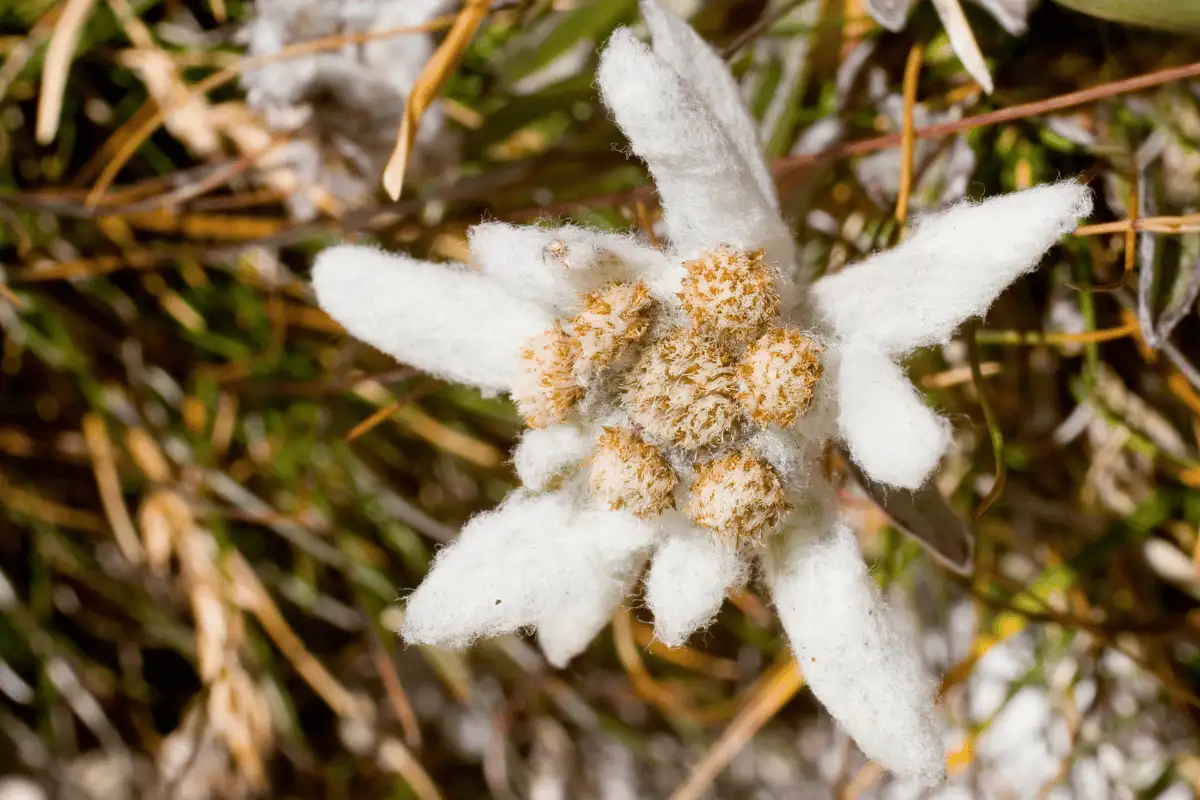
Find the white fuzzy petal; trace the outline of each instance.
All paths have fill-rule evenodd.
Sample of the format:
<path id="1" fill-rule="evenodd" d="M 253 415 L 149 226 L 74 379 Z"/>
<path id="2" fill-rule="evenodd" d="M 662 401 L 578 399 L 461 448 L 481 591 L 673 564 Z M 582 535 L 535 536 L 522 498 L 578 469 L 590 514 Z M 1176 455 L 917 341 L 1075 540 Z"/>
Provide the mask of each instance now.
<path id="1" fill-rule="evenodd" d="M 506 294 L 495 282 L 455 265 L 430 264 L 365 246 L 343 245 L 324 250 L 317 258 L 313 270 L 313 283 L 320 306 L 351 334 L 403 362 L 440 377 L 493 390 L 507 390 L 516 374 L 520 349 L 527 340 L 552 326 L 552 317 L 535 305 Z"/>
<path id="2" fill-rule="evenodd" d="M 539 629 L 541 643 L 551 662 L 559 667 L 583 649 L 608 620 L 634 580 L 655 538 L 654 527 L 628 514 L 577 506 L 567 491 L 535 496 L 516 493 L 495 511 L 474 518 L 463 529 L 457 541 L 440 551 L 426 579 L 408 599 L 402 633 L 407 642 L 461 648 L 481 637 L 496 636 L 528 627 Z"/>
<path id="3" fill-rule="evenodd" d="M 871 343 L 891 355 L 901 355 L 919 347 L 945 342 L 964 320 L 982 314 L 1008 285 L 1036 266 L 1047 250 L 1091 212 L 1091 191 L 1074 181 L 1063 181 L 993 198 L 979 203 L 961 202 L 945 211 L 921 217 L 908 238 L 898 246 L 815 283 L 813 290 L 819 310 L 841 338 L 858 343 Z"/>
<path id="4" fill-rule="evenodd" d="M 849 347 L 842 350 L 837 382 L 839 411 L 838 426 L 854 460 L 870 478 L 881 483 L 909 489 L 919 488 L 934 469 L 950 444 L 950 424 L 928 407 L 901 369 L 885 355 L 871 348 Z"/>
<path id="5" fill-rule="evenodd" d="M 723 59 L 700 37 L 688 23 L 655 0 L 641 0 L 640 6 L 643 17 L 651 33 L 654 52 L 675 69 L 696 96 L 705 103 L 717 119 L 753 174 L 763 195 L 774 207 L 778 208 L 776 187 L 763 156 L 757 127 L 747 108 L 737 84 Z"/>
<path id="6" fill-rule="evenodd" d="M 727 545 L 719 542 L 713 534 L 696 528 L 678 512 L 669 512 L 662 517 L 666 535 L 654 554 L 645 583 L 646 602 L 654 615 L 656 637 L 668 646 L 675 647 L 683 645 L 692 633 L 710 624 L 716 616 L 729 589 L 742 584 L 747 576 L 747 565 L 744 558 Z"/>
<path id="7" fill-rule="evenodd" d="M 785 487 L 790 490 L 805 487 L 818 471 L 823 442 L 805 437 L 792 430 L 783 429 L 777 426 L 769 426 L 754 434 L 747 442 L 749 449 L 769 463 L 779 476 Z"/>
<path id="8" fill-rule="evenodd" d="M 653 176 L 663 205 L 665 222 L 674 248 L 686 259 L 723 243 L 744 250 L 766 247 L 768 258 L 787 274 L 793 269 L 793 239 L 768 199 L 764 195 L 755 176 L 713 112 L 687 86 L 676 72 L 644 46 L 627 28 L 616 30 L 601 57 L 598 76 L 603 98 L 637 154 L 645 160 Z"/>
<path id="9" fill-rule="evenodd" d="M 487 222 L 472 227 L 468 233 L 472 254 L 484 274 L 503 284 L 509 292 L 552 308 L 561 313 L 572 313 L 577 310 L 580 294 L 592 291 L 609 281 L 645 279 L 654 280 L 670 270 L 672 265 L 662 253 L 630 236 L 571 225 L 554 227 Z"/>
<path id="10" fill-rule="evenodd" d="M 534 491 L 542 491 L 555 479 L 563 476 L 586 459 L 594 449 L 595 440 L 577 426 L 569 424 L 555 424 L 544 428 L 527 430 L 522 436 L 513 454 L 514 465 L 518 476 L 525 487 Z"/>
<path id="11" fill-rule="evenodd" d="M 900 638 L 890 621 L 878 589 L 863 563 L 854 535 L 840 520 L 829 534 L 791 531 L 775 538 L 766 557 L 767 578 L 778 614 L 794 649 L 800 669 L 813 692 L 871 759 L 899 775 L 933 785 L 944 778 L 944 748 L 941 727 L 933 709 L 933 687 L 909 644 Z"/>

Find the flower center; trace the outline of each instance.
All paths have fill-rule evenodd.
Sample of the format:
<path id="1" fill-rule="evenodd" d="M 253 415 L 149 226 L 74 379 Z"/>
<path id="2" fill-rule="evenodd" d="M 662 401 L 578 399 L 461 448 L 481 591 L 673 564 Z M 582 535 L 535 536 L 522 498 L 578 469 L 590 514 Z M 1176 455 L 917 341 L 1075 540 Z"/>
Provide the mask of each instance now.
<path id="1" fill-rule="evenodd" d="M 590 465 L 587 486 L 594 497 L 614 510 L 625 509 L 639 516 L 654 516 L 673 506 L 679 479 L 671 465 L 690 464 L 694 474 L 684 511 L 698 524 L 734 546 L 761 539 L 779 527 L 789 507 L 781 479 L 769 463 L 746 447 L 751 434 L 763 426 L 790 427 L 809 409 L 822 374 L 821 347 L 810 337 L 779 322 L 780 303 L 772 268 L 763 262 L 763 252 L 746 253 L 722 246 L 684 264 L 686 274 L 677 296 L 687 324 L 674 323 L 656 304 L 644 282 L 613 282 L 581 297 L 579 313 L 533 339 L 522 353 L 522 370 L 512 390 L 520 411 L 532 428 L 566 420 L 586 395 L 585 410 L 603 416 L 619 411 L 631 425 L 603 427 Z M 556 257 L 571 258 L 562 243 Z"/>
<path id="2" fill-rule="evenodd" d="M 652 440 L 691 451 L 717 444 L 731 434 L 739 421 L 740 411 L 737 402 L 737 375 L 733 359 L 713 342 L 686 328 L 675 328 L 649 347 L 625 378 L 623 398 L 632 421 L 643 428 Z"/>

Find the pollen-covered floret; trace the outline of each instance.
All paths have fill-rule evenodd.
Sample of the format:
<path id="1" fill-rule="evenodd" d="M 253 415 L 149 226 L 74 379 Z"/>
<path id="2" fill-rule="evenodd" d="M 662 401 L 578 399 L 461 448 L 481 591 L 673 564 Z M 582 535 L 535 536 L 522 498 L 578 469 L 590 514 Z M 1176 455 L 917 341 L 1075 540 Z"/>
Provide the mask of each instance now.
<path id="1" fill-rule="evenodd" d="M 589 475 L 589 486 L 594 496 L 613 510 L 627 509 L 639 517 L 650 517 L 661 513 L 673 505 L 673 493 L 678 480 L 674 472 L 659 450 L 642 439 L 633 431 L 625 428 L 605 428 L 597 443 Z"/>
<path id="2" fill-rule="evenodd" d="M 736 369 L 731 357 L 715 344 L 689 329 L 677 328 L 667 333 L 647 348 L 625 378 L 623 396 L 630 417 L 655 441 L 693 450 L 716 444 L 732 433 L 739 422 L 740 410 L 736 399 L 737 387 Z"/>
<path id="3" fill-rule="evenodd" d="M 579 346 L 579 365 L 601 369 L 611 364 L 644 337 L 650 326 L 654 302 L 645 283 L 640 281 L 611 283 L 584 296 L 580 313 L 568 323 Z"/>
<path id="4" fill-rule="evenodd" d="M 771 270 L 764 262 L 763 250 L 747 253 L 722 245 L 714 250 L 707 251 L 699 258 L 685 263 L 686 274 L 678 295 L 683 309 L 694 325 L 706 333 L 722 338 L 730 338 L 744 342 L 756 335 L 779 312 L 780 302 Z"/>
<path id="5" fill-rule="evenodd" d="M 774 424 L 786 427 L 791 425 L 810 405 L 823 368 L 820 358 L 821 348 L 813 339 L 792 328 L 783 327 L 770 330 L 748 348 L 738 365 L 739 388 L 738 399 L 752 420 L 761 424 Z"/>
<path id="6" fill-rule="evenodd" d="M 738 547 L 747 542 L 757 542 L 777 529 L 789 509 L 785 494 L 778 477 L 770 465 L 746 450 L 728 454 L 700 465 L 697 469 L 686 512 L 697 524 L 712 531 L 723 540 Z"/>
<path id="7" fill-rule="evenodd" d="M 530 340 L 521 352 L 521 364 L 513 384 L 512 395 L 522 416 L 531 428 L 540 428 L 564 420 L 584 392 L 575 379 L 574 368 L 578 352 L 578 344 L 563 331 L 560 324 L 556 323 L 553 327 Z"/>

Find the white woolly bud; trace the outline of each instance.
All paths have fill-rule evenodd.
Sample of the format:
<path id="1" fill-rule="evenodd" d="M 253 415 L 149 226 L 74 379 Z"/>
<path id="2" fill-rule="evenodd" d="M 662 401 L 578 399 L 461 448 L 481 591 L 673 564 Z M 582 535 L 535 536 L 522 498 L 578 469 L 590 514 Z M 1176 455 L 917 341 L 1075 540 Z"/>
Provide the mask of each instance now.
<path id="1" fill-rule="evenodd" d="M 732 453 L 700 465 L 697 470 L 686 512 L 697 524 L 713 531 L 724 540 L 738 547 L 748 541 L 757 542 L 777 529 L 789 509 L 785 494 L 778 477 L 769 464 L 746 451 Z"/>
<path id="2" fill-rule="evenodd" d="M 819 359 L 820 347 L 810 338 L 792 328 L 776 328 L 763 335 L 747 350 L 738 366 L 739 386 L 738 398 L 752 420 L 761 424 L 773 424 L 789 427 L 811 404 L 817 382 L 822 375 L 823 367 Z"/>
<path id="3" fill-rule="evenodd" d="M 672 505 L 677 478 L 666 459 L 654 446 L 647 443 L 631 430 L 620 428 L 605 428 L 597 443 L 590 471 L 589 486 L 595 496 L 613 510 L 627 509 L 639 517 L 653 516 L 661 513 Z"/>
<path id="4" fill-rule="evenodd" d="M 639 281 L 635 283 L 619 282 L 610 284 L 583 297 L 581 312 L 568 323 L 579 346 L 579 367 L 588 366 L 598 369 L 608 366 L 644 337 L 649 328 L 654 302 L 645 283 Z"/>
<path id="5" fill-rule="evenodd" d="M 630 417 L 654 440 L 692 450 L 715 444 L 732 432 L 739 419 L 736 370 L 731 358 L 712 342 L 696 335 L 695 331 L 680 328 L 669 332 L 647 349 L 625 379 L 624 396 Z"/>
<path id="6" fill-rule="evenodd" d="M 780 301 L 771 270 L 766 266 L 762 249 L 751 253 L 740 252 L 723 245 L 716 249 L 707 251 L 699 258 L 685 263 L 686 274 L 678 295 L 683 309 L 697 328 L 722 338 L 728 337 L 743 341 L 751 338 L 779 313 Z"/>
<path id="7" fill-rule="evenodd" d="M 553 327 L 532 338 L 521 351 L 521 363 L 513 383 L 512 395 L 522 416 L 530 427 L 541 428 L 564 420 L 583 392 L 574 377 L 574 366 L 578 351 L 577 343 L 563 331 L 557 321 Z"/>

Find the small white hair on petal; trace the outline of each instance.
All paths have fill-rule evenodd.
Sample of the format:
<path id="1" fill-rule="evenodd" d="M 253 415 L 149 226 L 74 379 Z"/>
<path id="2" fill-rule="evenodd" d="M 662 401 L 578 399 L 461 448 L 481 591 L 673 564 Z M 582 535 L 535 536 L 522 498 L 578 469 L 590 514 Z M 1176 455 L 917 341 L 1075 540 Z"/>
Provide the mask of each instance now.
<path id="1" fill-rule="evenodd" d="M 795 651 L 800 669 L 815 695 L 872 760 L 896 774 L 931 786 L 945 779 L 943 732 L 933 707 L 933 686 L 911 646 L 899 636 L 889 619 L 878 588 L 865 567 L 853 532 L 839 519 L 831 532 L 794 530 L 771 540 L 766 560 L 767 578 L 776 610 Z"/>
<path id="2" fill-rule="evenodd" d="M 753 434 L 747 441 L 747 448 L 771 465 L 786 490 L 807 486 L 814 477 L 813 473 L 820 457 L 823 442 L 805 437 L 793 431 L 770 425 Z"/>
<path id="3" fill-rule="evenodd" d="M 711 110 L 753 174 L 763 195 L 773 207 L 778 208 L 776 187 L 763 155 L 757 126 L 751 116 L 737 84 L 724 61 L 695 31 L 687 22 L 655 0 L 641 0 L 640 7 L 643 18 L 651 32 L 653 51 L 677 71 L 691 89 Z"/>
<path id="4" fill-rule="evenodd" d="M 591 453 L 594 447 L 594 439 L 577 426 L 570 424 L 555 424 L 544 428 L 525 430 L 513 454 L 513 460 L 516 472 L 524 487 L 534 491 L 546 489 L 551 483 L 582 463 Z"/>
<path id="5" fill-rule="evenodd" d="M 645 599 L 654 616 L 655 636 L 669 647 L 683 646 L 692 633 L 710 624 L 716 616 L 728 591 L 741 585 L 747 579 L 748 567 L 745 558 L 732 547 L 717 541 L 711 532 L 696 528 L 681 513 L 672 511 L 660 517 L 665 535 L 652 557 L 650 567 L 645 580 Z"/>
<path id="6" fill-rule="evenodd" d="M 582 546 L 570 543 L 581 555 L 572 561 L 570 573 L 565 569 L 558 589 L 559 601 L 547 608 L 536 624 L 539 645 L 550 664 L 558 668 L 564 667 L 590 643 L 606 626 L 635 583 L 658 536 L 657 526 L 626 512 L 615 512 L 596 506 L 585 506 L 577 515 L 563 540 L 568 541 L 577 537 L 589 543 Z"/>
<path id="7" fill-rule="evenodd" d="M 854 460 L 870 478 L 884 484 L 909 489 L 919 488 L 935 468 L 952 441 L 949 423 L 930 409 L 900 367 L 880 352 L 869 347 L 841 347 L 837 383 L 838 405 L 838 426 Z"/>
<path id="8" fill-rule="evenodd" d="M 1091 190 L 1073 181 L 1063 181 L 992 198 L 978 203 L 962 202 L 942 212 L 921 217 L 904 243 L 815 283 L 812 289 L 820 311 L 841 338 L 858 343 L 871 343 L 890 355 L 901 355 L 919 347 L 946 342 L 964 320 L 984 314 L 1001 292 L 1021 275 L 1035 268 L 1045 252 L 1092 210 Z"/>
<path id="9" fill-rule="evenodd" d="M 705 250 L 723 244 L 749 251 L 765 247 L 769 261 L 788 276 L 794 268 L 794 245 L 789 232 L 770 201 L 763 194 L 753 173 L 711 110 L 688 88 L 676 71 L 656 56 L 625 27 L 616 30 L 602 54 L 597 74 L 602 96 L 636 153 L 647 163 L 662 201 L 665 220 L 673 248 L 684 258 L 695 257 Z"/>
<path id="10" fill-rule="evenodd" d="M 519 353 L 525 343 L 551 325 L 551 315 L 534 305 L 507 295 L 494 281 L 456 265 L 431 264 L 366 246 L 342 245 L 323 250 L 316 258 L 312 278 L 319 306 L 354 336 L 406 363 L 436 376 L 492 390 L 508 390 L 517 372 Z"/>
<path id="11" fill-rule="evenodd" d="M 510 293 L 547 306 L 561 313 L 568 314 L 578 311 L 581 294 L 593 291 L 610 281 L 655 278 L 669 271 L 672 267 L 661 253 L 627 235 L 594 230 L 574 225 L 555 226 L 519 225 L 497 222 L 487 222 L 473 226 L 468 232 L 472 255 L 483 273 L 503 284 Z"/>
<path id="12" fill-rule="evenodd" d="M 465 526 L 456 541 L 440 551 L 424 581 L 408 600 L 402 634 L 409 643 L 461 648 L 482 637 L 493 637 L 529 627 L 537 628 L 549 660 L 558 667 L 582 650 L 604 625 L 635 579 L 656 537 L 656 528 L 630 515 L 578 505 L 571 491 L 564 490 L 541 495 L 513 494 L 497 510 L 475 517 Z"/>

